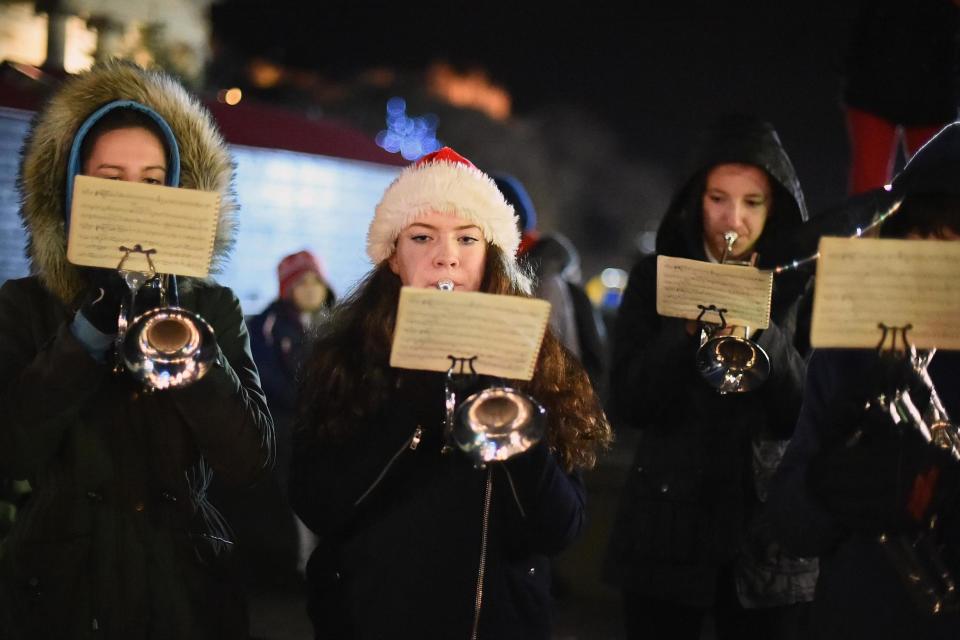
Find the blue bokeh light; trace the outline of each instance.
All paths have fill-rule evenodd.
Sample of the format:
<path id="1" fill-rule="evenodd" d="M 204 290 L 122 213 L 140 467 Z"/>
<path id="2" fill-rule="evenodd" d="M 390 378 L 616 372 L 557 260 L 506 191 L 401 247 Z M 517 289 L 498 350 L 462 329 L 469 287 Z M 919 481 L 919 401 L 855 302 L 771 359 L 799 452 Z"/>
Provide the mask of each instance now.
<path id="1" fill-rule="evenodd" d="M 440 120 L 434 113 L 411 117 L 406 112 L 406 101 L 400 97 L 392 97 L 387 101 L 386 110 L 386 119 L 387 129 L 380 131 L 375 138 L 376 144 L 390 153 L 401 153 L 402 157 L 410 161 L 414 161 L 426 154 L 440 149 L 442 145 L 435 135 Z"/>

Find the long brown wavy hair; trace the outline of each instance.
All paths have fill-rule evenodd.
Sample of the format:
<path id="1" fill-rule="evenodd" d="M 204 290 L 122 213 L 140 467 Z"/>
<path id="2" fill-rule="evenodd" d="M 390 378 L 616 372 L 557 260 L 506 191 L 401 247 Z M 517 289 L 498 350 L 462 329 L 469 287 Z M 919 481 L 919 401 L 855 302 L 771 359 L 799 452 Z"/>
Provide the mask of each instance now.
<path id="1" fill-rule="evenodd" d="M 401 283 L 399 277 L 392 272 L 387 261 L 382 261 L 336 309 L 327 323 L 322 327 L 301 373 L 297 428 L 322 440 L 341 441 L 349 437 L 376 414 L 395 386 L 397 371 L 388 365 Z M 533 379 L 515 385 L 545 405 L 548 418 L 547 442 L 567 471 L 593 468 L 599 449 L 609 446 L 612 437 L 609 425 L 587 376 L 582 367 L 548 330 L 543 341 Z M 529 296 L 529 280 L 497 245 L 488 244 L 485 271 L 480 290 L 489 293 Z"/>

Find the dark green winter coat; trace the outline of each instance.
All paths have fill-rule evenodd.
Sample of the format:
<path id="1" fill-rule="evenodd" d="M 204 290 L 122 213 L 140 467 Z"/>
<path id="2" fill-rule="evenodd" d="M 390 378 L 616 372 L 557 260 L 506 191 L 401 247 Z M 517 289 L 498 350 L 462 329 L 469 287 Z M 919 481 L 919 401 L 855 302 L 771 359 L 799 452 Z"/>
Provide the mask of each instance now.
<path id="1" fill-rule="evenodd" d="M 234 485 L 255 482 L 273 463 L 273 427 L 252 359 L 238 300 L 231 291 L 210 281 L 180 280 L 180 305 L 199 312 L 214 328 L 218 348 L 216 363 L 202 380 L 185 389 L 144 393 L 139 384 L 93 359 L 69 328 L 87 286 L 76 268 L 65 260 L 64 206 L 68 180 L 67 153 L 80 124 L 100 106 L 118 100 L 132 100 L 151 109 L 169 125 L 177 141 L 181 166 L 179 186 L 221 192 L 221 213 L 215 252 L 222 261 L 232 243 L 234 203 L 230 197 L 231 163 L 224 144 L 208 113 L 172 79 L 116 62 L 68 80 L 36 120 L 25 145 L 20 177 L 23 220 L 29 235 L 28 251 L 35 276 L 6 282 L 0 290 L 0 476 L 28 479 L 34 491 L 6 541 L 0 571 L 0 638 L 231 638 L 247 636 L 243 601 L 229 578 L 229 534 L 205 494 L 213 472 Z"/>

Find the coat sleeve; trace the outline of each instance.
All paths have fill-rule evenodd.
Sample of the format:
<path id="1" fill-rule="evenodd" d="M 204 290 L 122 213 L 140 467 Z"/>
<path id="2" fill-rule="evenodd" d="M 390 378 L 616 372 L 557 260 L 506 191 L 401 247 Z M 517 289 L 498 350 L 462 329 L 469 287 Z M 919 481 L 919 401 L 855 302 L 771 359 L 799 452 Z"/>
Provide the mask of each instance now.
<path id="1" fill-rule="evenodd" d="M 213 328 L 218 345 L 218 354 L 214 365 L 202 379 L 185 388 L 170 391 L 180 413 L 192 432 L 200 449 L 217 474 L 229 484 L 237 485 L 250 484 L 270 470 L 274 462 L 275 446 L 273 424 L 250 351 L 249 340 L 238 299 L 229 289 L 221 287 L 202 290 L 199 295 L 207 297 L 198 308 Z"/>
<path id="2" fill-rule="evenodd" d="M 808 489 L 807 476 L 810 460 L 821 450 L 820 430 L 827 419 L 826 412 L 837 384 L 839 372 L 826 352 L 814 352 L 807 371 L 807 389 L 796 430 L 772 482 L 768 507 L 777 534 L 790 551 L 800 556 L 816 556 L 834 547 L 844 535 L 844 529 L 818 502 Z"/>
<path id="3" fill-rule="evenodd" d="M 680 398 L 685 382 L 695 371 L 696 338 L 686 332 L 684 320 L 658 316 L 656 309 L 656 258 L 651 256 L 638 263 L 631 272 L 614 327 L 612 346 L 611 378 L 609 386 L 612 415 L 634 426 L 642 427 L 652 419 L 666 411 Z"/>
<path id="4" fill-rule="evenodd" d="M 493 467 L 494 491 L 512 534 L 507 538 L 514 544 L 521 543 L 529 551 L 554 556 L 570 545 L 586 526 L 586 493 L 579 473 L 568 474 L 563 470 L 545 442 L 541 442 L 527 451 Z"/>
<path id="5" fill-rule="evenodd" d="M 64 432 L 77 421 L 81 409 L 97 391 L 108 372 L 107 367 L 94 361 L 69 329 L 69 318 L 52 327 L 42 308 L 39 285 L 35 295 L 20 281 L 7 281 L 0 290 L 0 417 L 0 474 L 17 479 L 30 479 L 55 456 L 61 444 Z"/>
<path id="6" fill-rule="evenodd" d="M 771 373 L 765 384 L 754 392 L 761 394 L 767 417 L 765 436 L 778 439 L 788 439 L 793 432 L 800 411 L 806 367 L 804 356 L 798 349 L 795 341 L 797 316 L 801 300 L 795 300 L 784 315 L 775 322 L 772 317 L 770 324 L 756 339 L 758 345 L 766 351 L 771 361 Z"/>

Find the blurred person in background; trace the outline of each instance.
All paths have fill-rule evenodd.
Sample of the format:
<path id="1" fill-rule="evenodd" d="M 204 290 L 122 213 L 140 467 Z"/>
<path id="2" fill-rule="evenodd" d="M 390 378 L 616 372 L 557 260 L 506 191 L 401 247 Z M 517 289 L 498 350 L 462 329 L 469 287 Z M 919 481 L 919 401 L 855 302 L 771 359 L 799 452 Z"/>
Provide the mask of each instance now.
<path id="1" fill-rule="evenodd" d="M 960 613 L 955 592 L 953 608 L 936 614 L 915 602 L 916 588 L 925 590 L 937 582 L 921 579 L 923 564 L 906 566 L 910 577 L 900 573 L 879 540 L 883 533 L 891 546 L 930 530 L 930 518 L 937 518 L 931 546 L 915 545 L 914 558 L 930 561 L 932 548 L 954 580 L 960 577 L 960 465 L 955 456 L 925 440 L 913 424 L 894 425 L 879 394 L 892 398 L 906 390 L 921 415 L 927 413 L 931 393 L 905 354 L 863 349 L 824 349 L 813 352 L 808 369 L 805 395 L 796 431 L 771 486 L 770 512 L 781 539 L 795 553 L 820 557 L 820 574 L 810 620 L 813 638 L 863 640 L 878 638 L 954 639 L 960 637 Z M 895 179 L 880 212 L 902 198 L 900 208 L 881 225 L 880 237 L 955 241 L 960 239 L 960 124 L 951 124 L 921 149 Z M 947 414 L 955 424 L 960 412 L 960 353 L 938 349 L 927 370 Z"/>
<path id="2" fill-rule="evenodd" d="M 516 213 L 521 234 L 521 242 L 518 251 L 518 261 L 532 271 L 534 295 L 551 303 L 549 323 L 552 330 L 560 341 L 583 365 L 598 395 L 603 396 L 603 385 L 606 380 L 606 330 L 601 317 L 589 298 L 582 284 L 579 254 L 569 239 L 557 232 L 542 233 L 537 227 L 536 210 L 523 184 L 515 177 L 505 174 L 494 174 L 493 178 L 498 188 Z"/>
<path id="3" fill-rule="evenodd" d="M 112 370 L 121 304 L 132 304 L 128 288 L 117 270 L 74 266 L 65 258 L 74 175 L 219 192 L 220 203 L 213 264 L 227 258 L 235 230 L 235 204 L 230 195 L 233 163 L 211 116 L 175 79 L 125 62 L 110 62 L 67 80 L 33 122 L 25 144 L 19 178 L 22 201 L 20 213 L 29 235 L 28 250 L 34 275 L 5 282 L 0 295 L 0 476 L 28 480 L 33 491 L 5 541 L 0 566 L 0 637 L 13 640 L 93 637 L 206 639 L 247 637 L 246 606 L 232 560 L 230 532 L 206 493 L 213 473 L 234 485 L 250 484 L 267 474 L 273 462 L 273 426 L 250 350 L 239 302 L 231 290 L 208 279 L 178 278 L 180 306 L 200 314 L 214 329 L 213 361 L 205 376 L 185 387 L 148 392 L 126 369 Z M 136 299 L 135 313 L 156 305 L 160 296 L 145 285 Z"/>
<path id="4" fill-rule="evenodd" d="M 311 251 L 303 250 L 282 258 L 277 266 L 278 296 L 260 313 L 247 320 L 251 349 L 274 422 L 276 435 L 276 466 L 270 477 L 252 487 L 242 490 L 231 490 L 216 484 L 212 488 L 221 509 L 230 522 L 236 536 L 237 549 L 250 586 L 255 590 L 267 588 L 297 589 L 301 587 L 307 559 L 315 543 L 315 537 L 292 512 L 287 495 L 287 486 L 292 447 L 291 432 L 296 403 L 297 377 L 315 331 L 331 310 L 336 298 L 320 260 Z"/>
<path id="5" fill-rule="evenodd" d="M 691 176 L 677 192 L 658 229 L 656 255 L 647 256 L 635 265 L 627 282 L 613 336 L 611 382 L 611 415 L 615 425 L 636 427 L 643 431 L 622 498 L 606 558 L 605 576 L 622 590 L 626 630 L 630 639 L 698 639 L 707 614 L 712 614 L 719 639 L 752 638 L 767 640 L 801 637 L 805 604 L 813 597 L 816 563 L 788 556 L 771 534 L 764 508 L 769 480 L 792 433 L 800 405 L 805 360 L 795 344 L 797 313 L 807 277 L 796 272 L 775 279 L 769 327 L 751 336 L 770 356 L 771 372 L 761 387 L 746 392 L 721 394 L 697 372 L 695 361 L 701 334 L 696 322 L 656 314 L 657 254 L 718 263 L 726 254 L 725 231 L 739 234 L 727 257 L 768 267 L 784 261 L 788 241 L 808 215 L 797 175 L 772 125 L 751 117 L 729 116 L 712 125 L 698 151 Z"/>

